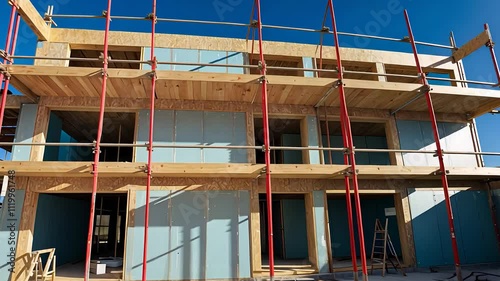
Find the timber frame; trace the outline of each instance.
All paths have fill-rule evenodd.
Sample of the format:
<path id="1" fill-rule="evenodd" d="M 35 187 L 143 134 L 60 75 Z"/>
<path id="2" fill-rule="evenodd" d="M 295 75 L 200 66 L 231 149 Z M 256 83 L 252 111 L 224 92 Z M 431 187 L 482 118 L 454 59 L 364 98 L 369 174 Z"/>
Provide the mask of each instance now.
<path id="1" fill-rule="evenodd" d="M 102 51 L 104 31 L 49 27 L 29 0 L 16 0 L 20 15 L 40 40 L 34 65 L 13 64 L 4 66 L 12 85 L 25 96 L 8 96 L 5 108 L 18 110 L 25 104 L 37 104 L 30 156 L 26 161 L 4 161 L 0 163 L 0 174 L 5 175 L 10 171 L 16 171 L 18 187 L 26 192 L 19 229 L 15 268 L 26 268 L 26 256 L 32 251 L 36 214 L 38 194 L 51 193 L 92 193 L 93 162 L 43 162 L 51 111 L 99 112 L 103 68 L 98 67 L 84 67 L 70 66 L 72 51 Z M 413 55 L 408 53 L 341 48 L 345 69 L 369 69 L 368 74 L 347 73 L 342 81 L 326 75 L 265 75 L 269 85 L 269 117 L 281 119 L 299 119 L 301 126 L 302 147 L 308 147 L 309 130 L 302 130 L 310 116 L 317 118 L 317 122 L 341 120 L 342 112 L 339 96 L 339 83 L 345 88 L 350 119 L 354 122 L 380 123 L 384 125 L 388 149 L 401 150 L 397 120 L 429 121 L 427 106 L 421 97 L 426 90 L 416 79 L 387 75 L 416 73 Z M 263 76 L 245 69 L 242 74 L 190 72 L 146 69 L 150 61 L 137 69 L 112 68 L 103 73 L 109 78 L 104 109 L 108 112 L 127 112 L 136 114 L 149 108 L 152 76 L 157 78 L 155 110 L 176 110 L 244 112 L 246 121 L 246 146 L 255 147 L 254 119 L 263 117 L 259 96 Z M 257 163 L 255 149 L 249 149 L 247 163 L 208 164 L 204 163 L 152 163 L 151 190 L 247 190 L 250 194 L 250 236 L 252 277 L 263 276 L 260 237 L 259 194 L 266 192 L 265 165 Z M 390 165 L 358 165 L 356 173 L 360 178 L 360 194 L 389 194 L 394 197 L 404 265 L 410 267 L 417 266 L 408 194 L 409 189 L 440 190 L 440 168 L 432 166 L 406 166 L 401 152 L 390 152 Z M 459 67 L 461 59 L 491 40 L 491 35 L 485 31 L 472 41 L 453 51 L 451 57 L 428 55 L 419 56 L 425 72 L 447 75 L 451 79 L 450 86 L 433 85 L 428 89 L 433 96 L 437 121 L 472 124 L 474 119 L 500 106 L 500 92 L 493 89 L 470 88 L 456 80 L 464 79 Z M 328 165 L 321 152 L 321 163 L 313 163 L 305 150 L 302 164 L 271 164 L 273 193 L 305 194 L 308 224 L 321 223 L 312 221 L 312 191 L 322 191 L 324 195 L 345 193 L 342 178 L 352 172 L 349 165 Z M 99 165 L 99 193 L 127 193 L 129 197 L 127 226 L 134 226 L 136 211 L 133 207 L 137 191 L 146 191 L 147 163 L 135 162 L 104 162 Z M 242 53 L 247 64 L 252 53 L 252 47 L 242 39 L 166 34 L 156 34 L 156 48 L 212 50 Z M 500 180 L 500 168 L 483 168 L 479 160 L 477 167 L 447 167 L 451 190 L 486 190 L 486 180 Z M 316 45 L 264 41 L 264 54 L 278 61 L 310 59 L 314 69 L 320 68 Z M 142 60 L 151 40 L 149 33 L 113 31 L 109 33 L 109 50 L 119 52 L 140 52 Z M 322 58 L 325 64 L 333 65 L 337 62 L 336 48 L 324 46 Z M 318 272 L 317 253 L 310 253 L 310 261 Z M 315 233 L 308 233 L 310 246 L 318 243 Z M 22 271 L 13 275 L 13 280 L 24 280 L 26 273 Z M 478 140 L 477 132 L 471 128 L 471 138 Z M 133 138 L 137 140 L 138 117 Z M 478 145 L 472 153 L 481 153 Z M 318 129 L 318 139 L 325 133 Z M 349 271 L 337 268 L 330 271 Z M 305 74 L 308 70 L 296 71 Z M 333 260 L 330 252 L 329 263 Z"/>

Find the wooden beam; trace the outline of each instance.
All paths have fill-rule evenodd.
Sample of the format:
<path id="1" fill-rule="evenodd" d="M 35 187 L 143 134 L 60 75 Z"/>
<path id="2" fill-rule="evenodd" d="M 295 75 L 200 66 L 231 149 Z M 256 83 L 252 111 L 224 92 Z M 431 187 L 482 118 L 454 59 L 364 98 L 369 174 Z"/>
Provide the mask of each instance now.
<path id="1" fill-rule="evenodd" d="M 31 28 L 40 41 L 45 41 L 49 40 L 51 28 L 46 24 L 44 20 L 36 9 L 33 5 L 30 0 L 18 0 L 14 2 L 16 2 L 19 9 L 19 13 L 28 26 Z"/>
<path id="2" fill-rule="evenodd" d="M 468 42 L 466 43 L 457 50 L 453 52 L 452 59 L 453 57 L 453 62 L 455 63 L 461 60 L 480 48 L 484 46 L 485 46 L 485 44 L 491 40 L 491 36 L 488 30 L 485 30 L 482 32 L 477 36 Z"/>
<path id="3" fill-rule="evenodd" d="M 187 100 L 178 100 L 158 99 L 155 104 L 155 108 L 159 110 L 187 110 L 212 111 L 249 112 L 252 107 L 251 103 L 223 101 L 209 101 Z M 54 110 L 87 111 L 92 111 L 94 112 L 99 110 L 100 100 L 96 97 L 51 97 L 45 96 L 40 98 L 39 104 Z M 148 109 L 150 100 L 145 98 L 106 98 L 106 111 L 113 112 L 136 112 L 143 109 Z"/>
<path id="4" fill-rule="evenodd" d="M 50 116 L 50 109 L 44 106 L 39 105 L 38 108 L 36 117 L 35 126 L 32 142 L 35 143 L 45 143 L 46 141 L 49 122 Z M 45 148 L 44 146 L 33 146 L 31 150 L 30 161 L 43 161 L 43 159 Z"/>
<path id="5" fill-rule="evenodd" d="M 313 193 L 309 192 L 305 194 L 305 196 L 306 222 L 308 249 L 308 253 L 309 261 L 317 273 L 319 269 L 318 262 L 318 253 L 317 246 L 316 229 L 315 225 L 319 222 L 315 222 L 314 210 Z"/>
<path id="6" fill-rule="evenodd" d="M 159 48 L 179 48 L 213 50 L 222 50 L 234 52 L 251 52 L 244 39 L 168 34 L 157 34 L 156 39 L 156 46 Z M 386 64 L 414 66 L 414 59 L 412 54 L 395 52 L 349 48 L 342 48 L 343 60 L 347 61 L 368 63 L 375 62 L 381 62 Z M 79 29 L 74 29 L 52 28 L 51 33 L 50 41 L 55 42 L 66 42 L 75 47 L 80 48 L 87 46 L 96 49 L 102 48 L 102 39 L 104 35 L 104 31 L 99 31 Z M 316 57 L 316 45 L 308 44 L 302 44 L 268 41 L 264 41 L 264 49 L 266 55 L 301 57 Z M 146 47 L 150 45 L 150 34 L 139 32 L 127 32 L 111 31 L 109 38 L 109 44 L 114 47 L 118 46 L 131 47 Z M 450 63 L 439 64 L 447 57 L 442 56 L 424 55 L 419 56 L 423 66 L 436 65 L 440 65 L 435 69 L 455 69 L 454 65 Z M 335 47 L 324 46 L 324 59 L 336 59 Z"/>
<path id="7" fill-rule="evenodd" d="M 33 103 L 33 102 L 29 97 L 17 95 L 9 95 L 8 97 L 7 95 L 6 107 L 4 108 L 9 109 L 20 109 L 22 104 L 24 104 Z"/>
<path id="8" fill-rule="evenodd" d="M 9 84 L 19 91 L 27 98 L 31 101 L 37 101 L 38 97 L 32 90 L 18 79 L 15 77 L 11 77 L 11 84 Z"/>
<path id="9" fill-rule="evenodd" d="M 22 209 L 21 218 L 19 224 L 18 240 L 17 241 L 15 270 L 10 280 L 27 280 L 27 268 L 30 264 L 29 256 L 32 251 L 33 238 L 38 198 L 39 193 L 32 191 L 29 185 L 31 181 L 27 178 L 17 178 L 17 184 L 26 188 L 24 203 Z"/>
<path id="10" fill-rule="evenodd" d="M 246 164 L 172 163 L 153 163 L 154 174 L 158 177 L 203 178 L 216 178 L 221 177 L 254 179 L 260 177 L 264 164 Z M 0 163 L 0 174 L 7 175 L 9 170 L 15 170 L 17 175 L 35 177 L 39 176 L 56 177 L 92 177 L 92 162 L 67 162 L 5 161 Z M 343 179 L 343 172 L 349 167 L 344 165 L 297 164 L 273 164 L 270 169 L 274 179 Z M 358 172 L 360 179 L 389 179 L 393 180 L 416 179 L 439 179 L 438 167 L 381 166 L 359 165 Z M 103 162 L 99 167 L 99 176 L 106 177 L 142 178 L 146 176 L 144 172 L 145 163 Z M 500 168 L 449 167 L 449 179 L 477 179 L 500 178 Z"/>
<path id="11" fill-rule="evenodd" d="M 388 147 L 390 149 L 401 149 L 399 137 L 399 133 L 397 127 L 396 119 L 393 117 L 388 119 L 385 125 L 385 131 Z M 402 153 L 396 153 L 392 152 L 394 153 L 389 153 L 391 165 L 403 166 L 404 165 Z"/>
<path id="12" fill-rule="evenodd" d="M 404 265 L 411 267 L 416 266 L 416 258 L 411 217 L 409 202 L 408 193 L 406 188 L 402 188 L 400 192 L 394 194 L 394 198 L 395 204 L 397 221 L 399 234 L 400 238 L 403 261 Z"/>
<path id="13" fill-rule="evenodd" d="M 251 250 L 252 260 L 251 258 L 252 266 L 252 274 L 262 270 L 261 247 L 261 235 L 266 235 L 266 233 L 261 233 L 260 214 L 259 194 L 258 189 L 257 182 L 253 180 L 252 190 L 251 188 L 250 207 L 251 212 L 250 214 L 251 246 Z"/>

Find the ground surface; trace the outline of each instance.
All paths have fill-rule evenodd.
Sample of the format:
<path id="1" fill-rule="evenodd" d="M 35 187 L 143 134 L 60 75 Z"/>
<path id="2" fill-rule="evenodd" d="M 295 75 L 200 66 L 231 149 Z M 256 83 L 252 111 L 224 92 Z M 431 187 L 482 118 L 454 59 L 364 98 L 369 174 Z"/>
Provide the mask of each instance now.
<path id="1" fill-rule="evenodd" d="M 454 281 L 458 280 L 454 276 L 454 269 L 450 268 L 444 269 L 436 269 L 437 272 L 432 273 L 429 271 L 422 271 L 408 272 L 406 277 L 392 271 L 384 277 L 381 276 L 380 271 L 369 276 L 369 281 L 391 281 L 395 280 L 408 281 Z M 488 266 L 484 266 L 464 267 L 462 270 L 463 280 L 466 281 L 500 281 L 500 265 L 492 265 Z M 342 281 L 353 280 L 352 273 L 342 273 L 338 274 L 335 274 L 335 280 Z M 362 281 L 361 278 L 358 280 Z"/>

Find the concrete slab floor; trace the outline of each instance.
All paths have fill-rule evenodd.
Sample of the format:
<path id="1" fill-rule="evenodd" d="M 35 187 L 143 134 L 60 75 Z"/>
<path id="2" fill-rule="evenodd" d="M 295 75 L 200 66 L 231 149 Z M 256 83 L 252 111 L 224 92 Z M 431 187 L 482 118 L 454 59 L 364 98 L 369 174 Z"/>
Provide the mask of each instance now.
<path id="1" fill-rule="evenodd" d="M 399 272 L 398 274 L 391 270 L 389 274 L 386 273 L 385 277 L 382 277 L 380 270 L 376 271 L 373 275 L 369 275 L 369 281 L 393 281 L 397 280 L 406 281 L 456 281 L 457 279 L 454 275 L 455 272 L 453 268 L 433 268 L 435 272 L 425 271 L 420 269 L 416 271 L 407 270 L 407 276 L 403 276 Z M 471 266 L 462 267 L 462 276 L 464 281 L 500 281 L 500 265 L 496 264 L 497 265 Z M 352 274 L 353 273 L 336 273 L 333 280 L 341 281 L 354 280 Z"/>

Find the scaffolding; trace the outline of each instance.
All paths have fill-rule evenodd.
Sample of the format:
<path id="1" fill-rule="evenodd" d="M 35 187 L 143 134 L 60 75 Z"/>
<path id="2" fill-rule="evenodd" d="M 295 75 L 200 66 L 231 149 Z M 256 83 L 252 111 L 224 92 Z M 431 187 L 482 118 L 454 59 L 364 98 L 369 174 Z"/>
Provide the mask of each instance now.
<path id="1" fill-rule="evenodd" d="M 429 80 L 496 87 L 500 85 L 500 72 L 488 24 L 484 25 L 487 41 L 498 83 L 466 80 L 462 76 L 457 79 L 427 77 L 420 64 L 417 45 L 445 49 L 456 53 L 461 49 L 456 47 L 453 36 L 451 46 L 415 41 L 407 10 L 404 11 L 409 36 L 401 39 L 343 32 L 337 30 L 334 5 L 332 0 L 327 1 L 321 29 L 314 29 L 262 24 L 261 0 L 254 0 L 250 23 L 241 23 L 175 19 L 157 17 L 156 0 L 152 0 L 152 12 L 145 17 L 119 16 L 111 14 L 111 0 L 107 0 L 107 10 L 101 15 L 55 15 L 50 7 L 44 19 L 50 25 L 55 23 L 54 19 L 62 18 L 73 19 L 105 19 L 105 28 L 102 58 L 65 58 L 15 55 L 16 44 L 21 16 L 18 12 L 18 3 L 14 0 L 10 0 L 11 10 L 5 49 L 1 54 L 4 60 L 0 68 L 0 80 L 4 83 L 0 108 L 0 131 L 3 122 L 10 77 L 7 66 L 13 64 L 14 59 L 40 59 L 74 61 L 103 62 L 98 126 L 96 140 L 92 143 L 52 143 L 0 142 L 4 146 L 69 146 L 92 147 L 94 154 L 92 169 L 93 179 L 85 267 L 85 281 L 89 280 L 96 195 L 98 188 L 100 151 L 101 147 L 147 147 L 147 163 L 145 171 L 147 175 L 142 273 L 142 281 L 147 280 L 147 258 L 150 192 L 152 172 L 152 153 L 154 148 L 244 149 L 248 150 L 261 149 L 265 155 L 265 173 L 269 251 L 269 274 L 272 279 L 275 274 L 274 269 L 271 172 L 271 150 L 291 150 L 328 152 L 329 163 L 333 164 L 331 152 L 342 152 L 345 165 L 350 167 L 344 171 L 344 178 L 350 239 L 350 251 L 354 278 L 358 281 L 358 270 L 354 226 L 354 214 L 357 222 L 359 246 L 361 258 L 362 281 L 368 280 L 368 276 L 358 179 L 355 152 L 388 153 L 419 153 L 436 155 L 439 161 L 439 168 L 445 199 L 457 279 L 462 280 L 458 250 L 455 233 L 453 214 L 448 188 L 447 170 L 444 161 L 444 155 L 449 154 L 472 155 L 481 156 L 485 155 L 500 156 L 497 152 L 446 151 L 442 149 L 431 94 Z M 201 145 L 176 145 L 154 144 L 154 118 L 156 94 L 156 73 L 158 65 L 211 66 L 214 64 L 165 61 L 158 61 L 155 55 L 155 46 L 156 24 L 162 22 L 187 23 L 234 26 L 248 28 L 247 39 L 249 34 L 257 32 L 259 65 L 243 64 L 216 64 L 224 67 L 233 68 L 256 69 L 260 71 L 260 77 L 264 140 L 264 146 L 232 145 L 227 146 Z M 359 149 L 354 146 L 353 136 L 343 80 L 345 74 L 355 74 L 418 79 L 423 86 L 420 94 L 392 112 L 394 114 L 425 95 L 437 150 L 427 151 L 403 149 Z M 301 147 L 271 146 L 269 136 L 268 82 L 266 76 L 268 70 L 303 71 L 315 73 L 318 78 L 324 73 L 333 73 L 337 75 L 335 85 L 315 107 L 319 116 L 320 105 L 325 105 L 325 117 L 328 138 L 328 116 L 324 100 L 337 88 L 339 92 L 340 106 L 340 120 L 343 143 L 343 148 L 332 148 L 328 139 L 328 147 Z M 109 62 L 137 63 L 150 66 L 151 90 L 150 97 L 148 143 L 142 144 L 101 143 L 105 108 Z M 410 44 L 412 48 L 417 69 L 416 75 L 393 74 L 344 70 L 339 43 L 339 36 L 358 37 Z M 305 68 L 270 66 L 266 65 L 263 47 L 263 29 L 274 29 L 316 33 L 320 34 L 319 53 L 319 68 Z M 149 60 L 123 60 L 110 58 L 108 52 L 108 43 L 111 20 L 143 20 L 151 22 L 151 52 Z M 323 46 L 325 33 L 333 36 L 336 55 L 336 69 L 323 69 Z M 355 214 L 352 213 L 351 191 L 353 191 Z M 252 56 L 254 53 L 255 36 L 252 36 Z M 328 15 L 331 21 L 331 28 L 326 26 Z"/>

